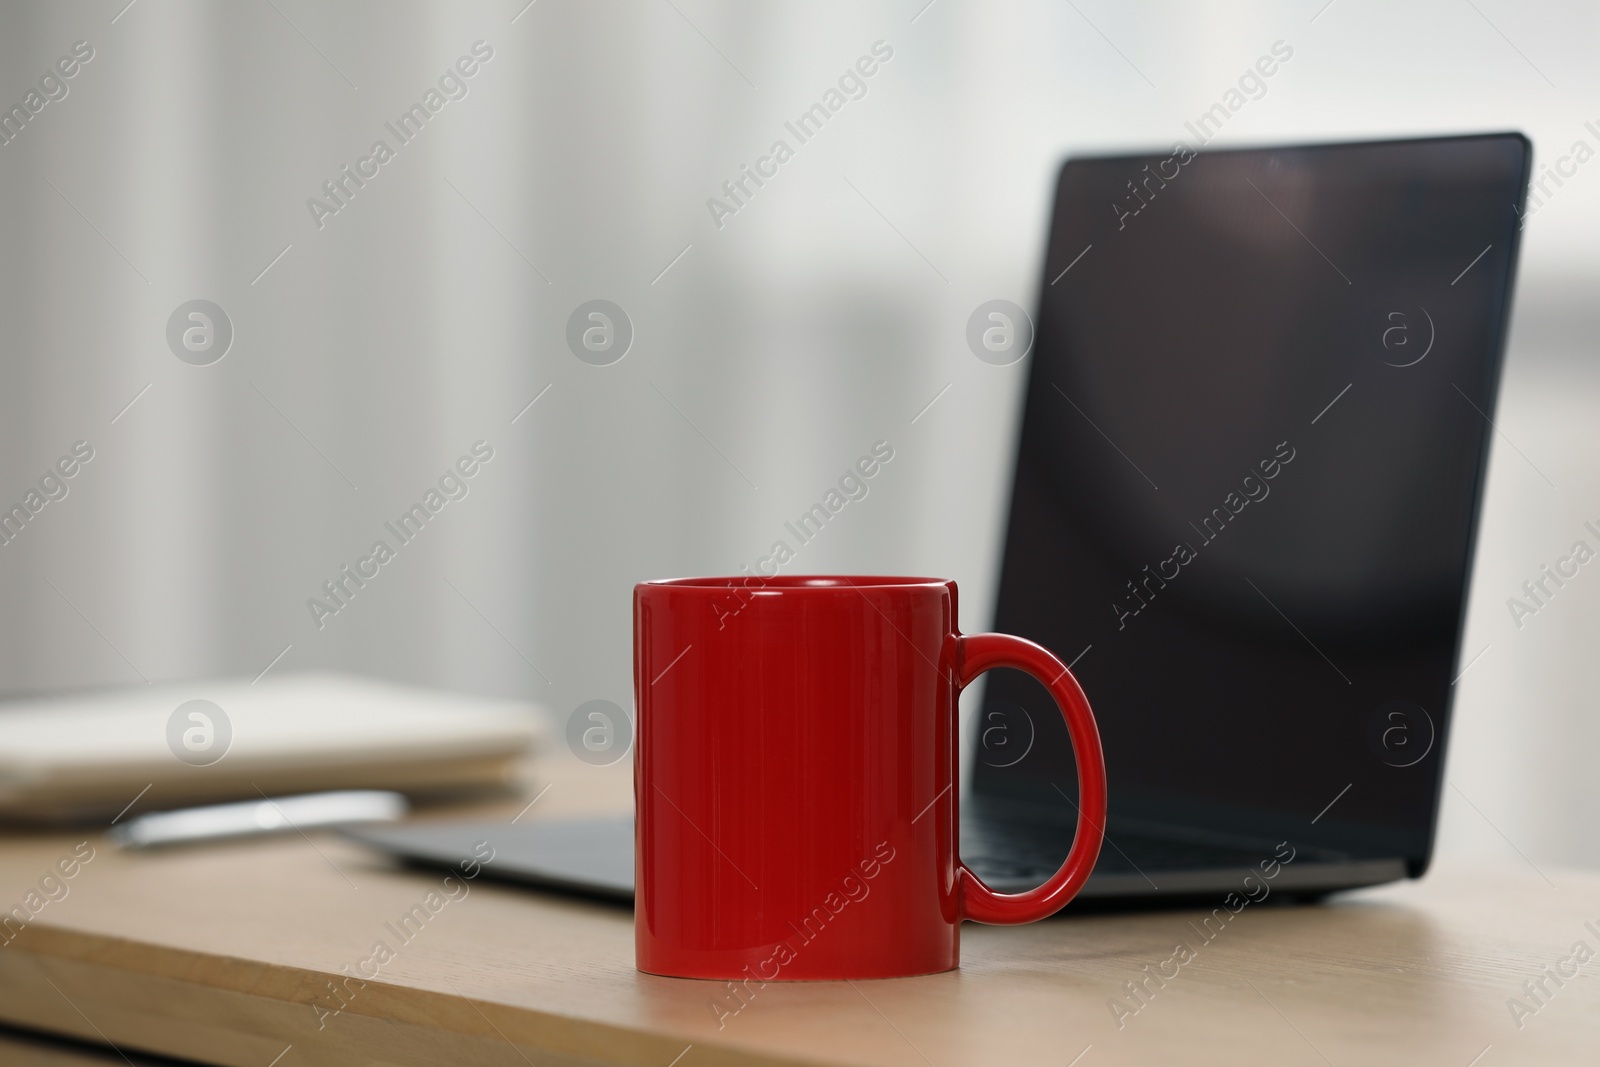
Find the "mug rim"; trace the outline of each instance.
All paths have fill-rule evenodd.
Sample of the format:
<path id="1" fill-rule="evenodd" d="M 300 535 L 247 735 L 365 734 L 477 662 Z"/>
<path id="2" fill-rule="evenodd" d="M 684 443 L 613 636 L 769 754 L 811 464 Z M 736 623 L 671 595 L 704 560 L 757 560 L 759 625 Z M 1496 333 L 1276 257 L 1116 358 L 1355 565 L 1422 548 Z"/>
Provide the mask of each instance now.
<path id="1" fill-rule="evenodd" d="M 954 584 L 953 580 L 918 576 L 850 575 L 780 575 L 770 577 L 753 575 L 711 576 L 648 580 L 636 584 L 636 590 L 661 589 L 723 591 L 735 588 L 748 589 L 754 583 L 753 592 L 833 592 L 842 590 L 946 588 Z"/>

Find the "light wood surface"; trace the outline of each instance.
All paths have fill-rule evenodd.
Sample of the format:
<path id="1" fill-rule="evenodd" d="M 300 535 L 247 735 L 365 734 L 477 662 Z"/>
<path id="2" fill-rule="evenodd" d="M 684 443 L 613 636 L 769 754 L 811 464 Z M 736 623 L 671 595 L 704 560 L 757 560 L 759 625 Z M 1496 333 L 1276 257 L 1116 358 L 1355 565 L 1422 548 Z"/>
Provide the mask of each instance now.
<path id="1" fill-rule="evenodd" d="M 476 880 L 465 897 L 450 901 L 320 1028 L 315 1002 L 337 1005 L 327 985 L 381 940 L 400 945 L 387 925 L 442 886 L 439 875 L 397 870 L 373 854 L 321 834 L 158 854 L 120 854 L 90 834 L 96 854 L 0 953 L 0 1021 L 140 1050 L 241 1067 L 300 1067 L 311 1064 L 626 1064 L 652 1067 L 757 1064 L 1101 1065 L 1162 1063 L 1319 1065 L 1438 1064 L 1454 1067 L 1600 1062 L 1600 959 L 1558 987 L 1541 969 L 1559 967 L 1579 940 L 1599 949 L 1600 876 L 1516 867 L 1441 870 L 1421 882 L 1352 894 L 1320 906 L 1249 905 L 1207 944 L 1197 932 L 1202 911 L 1070 915 L 1024 928 L 964 927 L 961 971 L 906 980 L 766 985 L 719 1028 L 712 1001 L 729 996 L 725 985 L 641 975 L 633 967 L 631 912 Z M 523 818 L 543 818 L 613 807 L 626 800 L 626 766 L 601 770 L 570 763 L 545 768 L 553 788 Z M 10 907 L 85 835 L 12 837 L 0 842 L 0 907 Z M 1196 953 L 1120 1027 L 1111 1002 L 1134 1006 L 1123 984 L 1164 968 L 1181 941 Z M 1538 1010 L 1515 1021 L 1507 1003 L 1514 996 Z M 1537 1006 L 1522 987 L 1543 978 L 1548 993 Z"/>

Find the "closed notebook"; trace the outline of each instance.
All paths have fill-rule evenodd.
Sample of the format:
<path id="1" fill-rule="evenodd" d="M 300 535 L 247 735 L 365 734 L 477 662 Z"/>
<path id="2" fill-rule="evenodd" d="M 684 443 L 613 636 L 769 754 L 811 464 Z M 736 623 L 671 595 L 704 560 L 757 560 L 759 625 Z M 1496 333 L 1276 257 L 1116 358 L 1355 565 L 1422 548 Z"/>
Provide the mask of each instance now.
<path id="1" fill-rule="evenodd" d="M 534 704 L 468 696 L 337 674 L 304 674 L 250 682 L 235 680 L 171 684 L 0 702 L 0 819 L 11 821 L 112 820 L 137 799 L 138 812 L 200 803 L 336 789 L 392 789 L 416 798 L 511 785 L 543 732 L 543 716 Z"/>

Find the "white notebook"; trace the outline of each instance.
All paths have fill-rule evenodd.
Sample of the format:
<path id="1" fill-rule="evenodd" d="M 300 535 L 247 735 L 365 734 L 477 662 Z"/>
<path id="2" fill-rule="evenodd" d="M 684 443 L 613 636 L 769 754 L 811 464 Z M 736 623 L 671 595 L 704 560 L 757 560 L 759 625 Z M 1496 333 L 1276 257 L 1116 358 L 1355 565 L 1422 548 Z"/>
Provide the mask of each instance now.
<path id="1" fill-rule="evenodd" d="M 131 805 L 135 813 L 215 801 L 337 789 L 391 789 L 417 797 L 510 784 L 543 734 L 543 716 L 536 705 L 474 697 L 337 674 L 288 674 L 253 684 L 240 680 L 164 684 L 81 694 L 0 702 L 0 819 L 32 821 L 111 819 Z"/>

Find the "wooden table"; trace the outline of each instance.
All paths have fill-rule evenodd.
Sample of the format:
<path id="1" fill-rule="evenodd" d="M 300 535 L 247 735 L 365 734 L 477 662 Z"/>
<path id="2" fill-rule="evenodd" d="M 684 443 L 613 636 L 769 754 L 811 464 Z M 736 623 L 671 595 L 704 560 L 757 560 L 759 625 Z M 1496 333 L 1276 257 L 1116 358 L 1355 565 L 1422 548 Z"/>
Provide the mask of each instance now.
<path id="1" fill-rule="evenodd" d="M 0 1023 L 114 1045 L 136 1061 L 138 1050 L 239 1067 L 299 1067 L 311 1064 L 622 1064 L 670 1067 L 746 1064 L 1106 1065 L 1167 1063 L 1324 1065 L 1436 1064 L 1448 1067 L 1600 1063 L 1600 959 L 1558 985 L 1542 968 L 1572 971 L 1575 942 L 1600 952 L 1600 876 L 1527 868 L 1439 870 L 1423 881 L 1349 895 L 1323 906 L 1250 905 L 1208 944 L 1196 932 L 1202 911 L 1069 915 L 1024 928 L 965 926 L 961 971 L 906 980 L 766 985 L 719 1027 L 713 1003 L 735 1004 L 725 984 L 658 978 L 634 970 L 630 911 L 476 881 L 402 945 L 388 925 L 442 886 L 439 875 L 395 869 L 383 859 L 324 834 L 154 854 L 118 853 L 95 835 L 8 837 L 0 845 L 0 907 L 10 907 L 80 840 L 96 853 L 0 952 Z M 574 763 L 550 769 L 555 785 L 525 819 L 593 811 L 625 801 L 624 767 L 601 771 Z M 123 1063 L 121 1056 L 87 1049 L 30 1047 L 0 1032 L 0 1062 L 35 1064 Z M 376 940 L 400 946 L 375 980 L 335 992 L 343 968 L 370 957 Z M 1134 1001 L 1124 983 L 1143 981 L 1148 969 L 1178 974 Z M 1180 940 L 1195 952 L 1186 964 L 1169 963 Z M 1524 981 L 1545 983 L 1538 1002 L 1528 996 Z"/>

